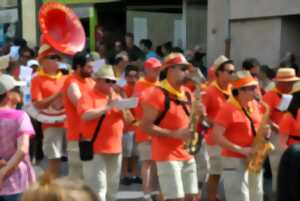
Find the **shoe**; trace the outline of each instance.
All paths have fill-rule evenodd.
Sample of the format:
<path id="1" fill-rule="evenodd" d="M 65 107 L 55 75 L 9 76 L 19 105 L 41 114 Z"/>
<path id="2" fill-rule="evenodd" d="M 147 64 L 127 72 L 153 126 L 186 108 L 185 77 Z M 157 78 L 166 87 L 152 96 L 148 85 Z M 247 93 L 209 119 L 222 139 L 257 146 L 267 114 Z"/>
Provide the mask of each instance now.
<path id="1" fill-rule="evenodd" d="M 132 183 L 141 184 L 142 184 L 142 179 L 139 177 L 132 177 L 131 180 Z"/>
<path id="2" fill-rule="evenodd" d="M 132 183 L 132 179 L 128 177 L 125 177 L 121 179 L 120 183 L 123 185 L 131 185 Z"/>

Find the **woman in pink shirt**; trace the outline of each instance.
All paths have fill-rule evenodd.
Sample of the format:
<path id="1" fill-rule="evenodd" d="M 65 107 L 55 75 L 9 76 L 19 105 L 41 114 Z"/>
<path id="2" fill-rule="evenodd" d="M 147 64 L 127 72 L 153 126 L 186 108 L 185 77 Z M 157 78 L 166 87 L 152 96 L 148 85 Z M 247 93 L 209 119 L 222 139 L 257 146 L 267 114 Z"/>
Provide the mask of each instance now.
<path id="1" fill-rule="evenodd" d="M 4 74 L 0 76 L 0 200 L 9 201 L 17 201 L 21 193 L 24 192 L 35 179 L 34 172 L 29 159 L 28 148 L 29 150 L 29 139 L 34 133 L 32 125 L 28 116 L 24 111 L 12 109 L 11 106 L 11 90 L 23 83 L 17 81 L 11 76 Z"/>

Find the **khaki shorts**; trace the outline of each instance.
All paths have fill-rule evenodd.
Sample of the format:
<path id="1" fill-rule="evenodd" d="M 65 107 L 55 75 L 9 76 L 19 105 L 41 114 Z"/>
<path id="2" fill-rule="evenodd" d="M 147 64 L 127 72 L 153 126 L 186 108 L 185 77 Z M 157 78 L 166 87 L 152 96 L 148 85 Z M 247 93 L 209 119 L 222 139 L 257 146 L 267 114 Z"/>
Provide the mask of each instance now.
<path id="1" fill-rule="evenodd" d="M 138 155 L 137 152 L 137 146 L 135 142 L 135 136 L 134 132 L 128 132 L 123 134 L 122 147 L 123 151 L 122 153 L 123 157 L 133 157 Z"/>
<path id="2" fill-rule="evenodd" d="M 222 173 L 222 158 L 220 152 L 221 148 L 217 145 L 212 146 L 207 144 L 206 146 L 208 155 L 208 173 L 211 175 L 221 175 Z"/>
<path id="3" fill-rule="evenodd" d="M 54 127 L 49 127 L 51 128 L 47 128 L 42 132 L 44 133 L 43 142 L 43 151 L 45 155 L 49 159 L 58 159 L 64 156 L 66 156 L 66 133 L 64 128 Z"/>
<path id="4" fill-rule="evenodd" d="M 80 159 L 79 154 L 79 146 L 78 141 L 68 141 L 67 145 L 68 159 L 68 163 L 69 169 L 68 176 L 73 179 L 83 179 L 83 175 L 82 162 Z"/>
<path id="5" fill-rule="evenodd" d="M 159 182 L 161 189 L 165 199 L 169 199 L 184 198 L 186 194 L 198 194 L 198 186 L 196 166 L 195 159 L 192 159 L 188 161 L 170 161 L 156 162 L 158 172 Z"/>
<path id="6" fill-rule="evenodd" d="M 139 158 L 141 161 L 152 160 L 151 155 L 151 143 L 150 141 L 146 141 L 144 142 L 138 143 L 137 148 L 139 156 Z"/>

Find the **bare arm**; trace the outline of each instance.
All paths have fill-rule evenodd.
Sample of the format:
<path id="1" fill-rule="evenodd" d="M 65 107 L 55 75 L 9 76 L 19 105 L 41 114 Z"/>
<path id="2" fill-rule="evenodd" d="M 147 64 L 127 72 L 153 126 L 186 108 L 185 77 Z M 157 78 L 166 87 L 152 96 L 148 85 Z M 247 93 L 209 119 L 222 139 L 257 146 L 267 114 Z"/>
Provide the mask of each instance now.
<path id="1" fill-rule="evenodd" d="M 76 106 L 78 102 L 81 97 L 81 95 L 82 95 L 78 85 L 76 83 L 72 83 L 68 88 L 67 93 L 68 98 L 69 98 L 73 105 Z"/>
<path id="2" fill-rule="evenodd" d="M 63 93 L 59 92 L 55 94 L 52 94 L 54 95 L 48 97 L 41 100 L 38 100 L 33 102 L 34 106 L 38 109 L 43 109 L 49 107 L 49 106 L 56 98 L 60 98 L 58 97 L 63 95 L 61 94 Z"/>
<path id="3" fill-rule="evenodd" d="M 4 178 L 11 174 L 18 165 L 23 159 L 26 154 L 28 153 L 29 147 L 29 135 L 25 134 L 25 135 L 20 136 L 17 141 L 17 150 L 15 154 L 13 156 L 0 170 L 0 184 L 1 182 L 1 177 L 2 179 Z"/>

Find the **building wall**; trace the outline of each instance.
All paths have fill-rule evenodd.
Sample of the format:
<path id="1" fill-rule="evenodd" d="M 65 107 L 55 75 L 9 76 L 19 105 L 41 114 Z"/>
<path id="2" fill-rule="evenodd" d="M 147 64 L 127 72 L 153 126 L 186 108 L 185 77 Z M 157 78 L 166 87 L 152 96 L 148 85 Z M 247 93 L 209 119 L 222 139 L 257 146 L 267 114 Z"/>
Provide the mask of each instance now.
<path id="1" fill-rule="evenodd" d="M 300 14 L 300 1 L 298 0 L 230 0 L 231 19 L 237 19 L 254 18 L 261 17 L 278 16 L 282 16 L 296 14 Z"/>
<path id="2" fill-rule="evenodd" d="M 164 43 L 168 41 L 173 41 L 174 35 L 174 21 L 182 19 L 182 15 L 180 14 L 164 13 L 153 12 L 131 11 L 127 11 L 127 31 L 129 32 L 133 32 L 134 28 L 133 22 L 134 18 L 135 17 L 139 17 L 146 18 L 147 22 L 148 38 L 152 40 L 153 44 L 154 48 L 155 47 Z"/>
<path id="3" fill-rule="evenodd" d="M 292 52 L 295 54 L 298 65 L 300 64 L 300 16 L 289 16 L 287 17 L 283 17 L 282 19 L 281 44 L 281 49 L 280 54 L 282 59 L 287 52 Z"/>
<path id="4" fill-rule="evenodd" d="M 37 20 L 36 11 L 36 7 L 35 0 L 25 0 L 27 1 L 22 1 L 22 23 L 23 21 L 22 34 L 23 38 L 27 40 L 29 46 L 32 47 L 36 46 L 37 44 L 37 27 L 36 18 Z"/>
<path id="5" fill-rule="evenodd" d="M 207 62 L 208 66 L 212 64 L 216 57 L 217 57 L 222 54 L 222 55 L 225 54 L 225 42 L 227 38 L 228 40 L 229 34 L 229 28 L 228 24 L 229 20 L 229 0 L 208 0 L 207 29 Z"/>
<path id="6" fill-rule="evenodd" d="M 274 67 L 278 65 L 280 57 L 281 25 L 281 18 L 278 17 L 274 18 L 263 19 L 245 20 L 236 20 L 231 22 L 231 57 L 235 62 L 238 68 L 241 66 L 243 60 L 247 57 L 254 57 L 258 59 L 262 63 L 267 64 Z"/>

